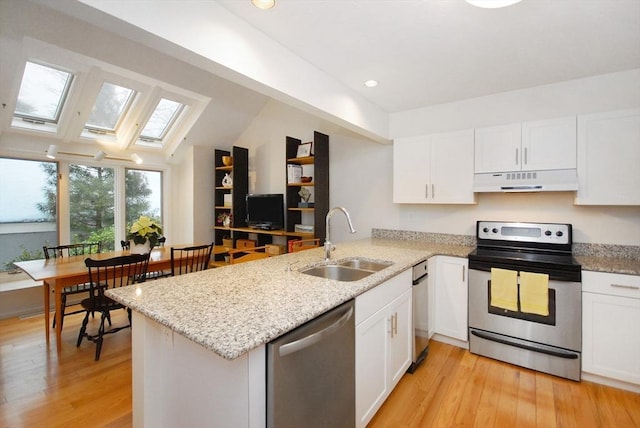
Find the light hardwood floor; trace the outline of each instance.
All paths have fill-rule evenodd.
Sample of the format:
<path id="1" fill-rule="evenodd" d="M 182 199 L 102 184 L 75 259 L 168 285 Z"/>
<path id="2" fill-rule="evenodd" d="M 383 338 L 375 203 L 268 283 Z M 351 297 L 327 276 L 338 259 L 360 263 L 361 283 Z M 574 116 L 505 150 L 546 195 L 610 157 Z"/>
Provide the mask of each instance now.
<path id="1" fill-rule="evenodd" d="M 640 428 L 640 395 L 583 381 L 579 383 L 535 372 L 474 355 L 463 349 L 433 341 L 427 360 L 413 375 L 406 375 L 370 424 L 370 428 L 393 427 L 441 427 L 464 426 L 489 427 L 573 427 Z M 57 357 L 53 343 L 47 348 L 44 337 L 42 316 L 21 320 L 14 318 L 0 321 L 0 427 L 128 427 L 132 425 L 131 402 L 131 364 L 130 329 L 106 337 L 100 361 L 94 362 L 94 344 L 84 342 L 80 348 L 74 347 L 82 316 L 67 317 L 63 331 L 63 352 Z M 113 322 L 124 321 L 124 311 L 120 311 Z"/>

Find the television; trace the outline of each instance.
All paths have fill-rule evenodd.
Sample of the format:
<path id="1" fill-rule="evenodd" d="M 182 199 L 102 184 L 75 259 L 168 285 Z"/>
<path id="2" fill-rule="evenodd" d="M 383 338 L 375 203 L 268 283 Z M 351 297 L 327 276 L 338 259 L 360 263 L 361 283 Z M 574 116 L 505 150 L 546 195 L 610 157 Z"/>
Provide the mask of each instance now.
<path id="1" fill-rule="evenodd" d="M 267 230 L 284 228 L 284 194 L 246 194 L 246 207 L 247 211 L 246 222 L 248 227 Z"/>

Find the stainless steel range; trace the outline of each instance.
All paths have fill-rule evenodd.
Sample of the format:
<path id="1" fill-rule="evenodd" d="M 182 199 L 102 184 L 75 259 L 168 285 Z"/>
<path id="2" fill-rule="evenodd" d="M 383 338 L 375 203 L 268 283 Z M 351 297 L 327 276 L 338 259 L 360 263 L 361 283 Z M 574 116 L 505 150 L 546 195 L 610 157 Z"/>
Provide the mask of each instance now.
<path id="1" fill-rule="evenodd" d="M 568 224 L 498 222 L 493 221 L 477 221 L 477 247 L 469 256 L 469 330 L 470 352 L 576 381 L 580 381 L 582 337 L 581 267 L 572 256 L 572 226 Z"/>

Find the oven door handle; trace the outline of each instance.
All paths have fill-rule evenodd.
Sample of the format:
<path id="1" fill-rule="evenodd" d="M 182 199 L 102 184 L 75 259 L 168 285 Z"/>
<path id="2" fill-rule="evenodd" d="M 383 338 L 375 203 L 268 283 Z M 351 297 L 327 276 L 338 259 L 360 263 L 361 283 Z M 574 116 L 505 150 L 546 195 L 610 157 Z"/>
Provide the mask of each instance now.
<path id="1" fill-rule="evenodd" d="M 471 333 L 472 334 L 483 339 L 492 341 L 528 350 L 566 359 L 578 359 L 578 354 L 570 352 L 564 352 L 556 348 L 552 348 L 541 345 L 535 346 L 508 340 L 501 336 L 496 335 L 487 332 L 472 330 Z"/>

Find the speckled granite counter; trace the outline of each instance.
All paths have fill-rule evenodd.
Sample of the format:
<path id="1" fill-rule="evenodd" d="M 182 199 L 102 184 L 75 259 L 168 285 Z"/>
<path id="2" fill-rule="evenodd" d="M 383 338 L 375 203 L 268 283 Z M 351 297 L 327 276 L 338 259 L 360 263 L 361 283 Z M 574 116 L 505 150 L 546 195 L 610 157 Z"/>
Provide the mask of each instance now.
<path id="1" fill-rule="evenodd" d="M 640 259 L 618 258 L 595 256 L 582 256 L 578 255 L 574 258 L 581 264 L 582 270 L 589 271 L 635 275 L 640 275 Z"/>
<path id="2" fill-rule="evenodd" d="M 147 282 L 134 287 L 128 287 L 108 292 L 112 297 L 120 302 L 225 358 L 234 359 L 250 350 L 274 339 L 348 300 L 374 287 L 419 262 L 435 255 L 465 257 L 476 247 L 473 237 L 415 233 L 374 230 L 373 238 L 337 244 L 332 256 L 333 261 L 355 257 L 391 261 L 393 265 L 362 280 L 351 282 L 339 282 L 302 274 L 299 270 L 323 262 L 323 252 L 321 248 L 170 278 Z M 630 253 L 627 247 L 621 255 L 607 248 L 583 244 L 575 257 L 585 270 L 640 275 L 640 257 Z"/>
<path id="3" fill-rule="evenodd" d="M 574 257 L 581 265 L 583 270 L 611 273 L 627 274 L 634 275 L 640 275 L 640 246 L 617 245 L 601 244 L 594 244 L 574 243 L 573 248 Z"/>
<path id="4" fill-rule="evenodd" d="M 377 285 L 433 255 L 445 255 L 465 257 L 474 247 L 463 245 L 431 244 L 420 241 L 404 241 L 372 238 L 358 241 L 338 243 L 331 257 L 335 261 L 354 257 L 390 261 L 394 264 L 359 281 L 340 282 L 302 274 L 298 270 L 323 262 L 323 249 L 319 248 L 186 275 L 151 281 L 141 284 L 109 291 L 108 295 L 118 301 L 225 358 L 234 359 L 252 349 L 270 341 Z"/>

